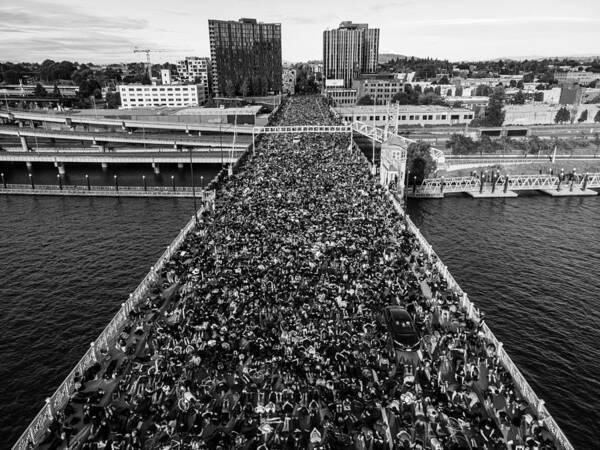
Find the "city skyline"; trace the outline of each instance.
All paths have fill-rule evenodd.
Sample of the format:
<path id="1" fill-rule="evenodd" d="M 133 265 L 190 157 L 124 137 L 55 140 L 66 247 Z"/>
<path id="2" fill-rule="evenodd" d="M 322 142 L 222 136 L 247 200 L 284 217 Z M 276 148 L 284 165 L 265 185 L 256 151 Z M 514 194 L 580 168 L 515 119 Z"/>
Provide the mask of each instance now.
<path id="1" fill-rule="evenodd" d="M 441 1 L 419 2 L 408 0 L 391 1 L 381 0 L 349 6 L 337 0 L 324 3 L 313 0 L 287 4 L 282 9 L 280 3 L 224 0 L 216 4 L 202 4 L 186 0 L 171 2 L 166 8 L 157 2 L 107 0 L 99 4 L 82 4 L 64 0 L 49 2 L 41 0 L 24 0 L 18 3 L 0 5 L 2 60 L 39 62 L 49 59 L 99 63 L 145 61 L 144 54 L 132 54 L 135 46 L 166 50 L 152 55 L 152 62 L 174 61 L 188 55 L 206 56 L 210 54 L 208 28 L 208 19 L 229 20 L 250 17 L 265 22 L 278 22 L 282 24 L 282 51 L 284 60 L 295 62 L 322 58 L 322 38 L 324 30 L 336 28 L 342 21 L 364 22 L 381 29 L 380 52 L 448 59 L 453 61 L 466 60 L 494 59 L 501 57 L 558 56 L 598 54 L 596 43 L 600 37 L 600 4 L 591 0 L 576 0 L 568 3 L 529 1 L 527 11 L 521 10 L 522 3 L 511 0 L 504 2 L 502 10 L 494 10 L 473 0 L 450 4 Z"/>

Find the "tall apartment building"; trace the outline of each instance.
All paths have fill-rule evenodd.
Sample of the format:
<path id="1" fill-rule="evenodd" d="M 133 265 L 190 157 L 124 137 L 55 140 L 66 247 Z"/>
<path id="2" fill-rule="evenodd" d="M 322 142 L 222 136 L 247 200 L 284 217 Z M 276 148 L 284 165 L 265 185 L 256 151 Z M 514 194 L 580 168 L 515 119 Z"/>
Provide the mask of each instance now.
<path id="1" fill-rule="evenodd" d="M 211 67 L 210 58 L 191 56 L 186 58 L 183 60 L 177 61 L 177 70 L 179 79 L 184 82 L 200 84 L 205 86 L 204 98 L 208 98 L 209 94 L 211 77 Z"/>
<path id="2" fill-rule="evenodd" d="M 325 79 L 343 79 L 345 87 L 351 87 L 351 80 L 360 73 L 375 73 L 378 64 L 379 38 L 380 29 L 369 29 L 367 24 L 355 24 L 350 21 L 341 23 L 338 29 L 323 31 L 323 62 Z"/>
<path id="3" fill-rule="evenodd" d="M 229 21 L 209 20 L 209 31 L 212 71 L 212 89 L 215 96 L 255 95 L 260 96 L 272 93 L 280 94 L 282 87 L 281 25 L 277 23 L 259 23 L 254 19 L 241 19 L 237 21 Z"/>

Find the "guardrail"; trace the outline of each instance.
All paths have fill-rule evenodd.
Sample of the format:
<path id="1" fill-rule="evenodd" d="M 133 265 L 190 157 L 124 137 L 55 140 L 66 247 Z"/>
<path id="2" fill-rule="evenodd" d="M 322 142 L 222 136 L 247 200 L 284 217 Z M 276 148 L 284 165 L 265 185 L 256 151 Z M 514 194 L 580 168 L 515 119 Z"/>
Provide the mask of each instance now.
<path id="1" fill-rule="evenodd" d="M 105 196 L 116 197 L 121 196 L 125 197 L 129 196 L 134 197 L 194 197 L 194 190 L 190 187 L 165 187 L 161 186 L 155 187 L 122 186 L 117 189 L 115 186 L 91 186 L 65 185 L 61 186 L 55 185 L 35 185 L 35 188 L 30 185 L 24 184 L 6 184 L 6 186 L 0 185 L 0 194 L 39 195 L 61 195 L 66 196 L 70 195 L 87 196 Z M 206 189 L 197 189 L 196 196 L 203 201 L 210 201 L 214 200 L 214 192 Z"/>
<path id="2" fill-rule="evenodd" d="M 146 298 L 149 291 L 156 283 L 164 266 L 178 250 L 188 235 L 195 228 L 196 216 L 193 216 L 188 222 L 155 263 L 145 277 L 124 303 L 95 341 L 91 342 L 90 347 L 56 390 L 53 395 L 45 400 L 45 404 L 13 446 L 11 450 L 26 450 L 38 444 L 43 437 L 56 415 L 56 411 L 65 407 L 74 391 L 75 378 L 82 375 L 87 368 L 102 360 L 116 340 L 127 320 L 129 312 L 141 301 Z M 198 210 L 197 215 L 201 214 L 204 210 L 213 205 L 205 204 Z"/>
<path id="3" fill-rule="evenodd" d="M 520 392 L 530 405 L 534 408 L 538 415 L 543 421 L 558 443 L 565 450 L 574 450 L 574 448 L 546 407 L 544 401 L 540 399 L 504 348 L 502 342 L 498 340 L 484 321 L 483 331 L 486 338 L 496 347 L 499 360 L 510 374 Z M 439 273 L 446 281 L 448 287 L 460 296 L 462 306 L 470 318 L 481 319 L 480 311 L 461 288 L 448 269 L 437 255 L 420 231 L 401 207 L 399 201 L 388 190 L 388 195 L 396 210 L 406 221 L 408 229 L 415 237 L 421 248 L 430 258 L 435 257 L 435 266 Z"/>

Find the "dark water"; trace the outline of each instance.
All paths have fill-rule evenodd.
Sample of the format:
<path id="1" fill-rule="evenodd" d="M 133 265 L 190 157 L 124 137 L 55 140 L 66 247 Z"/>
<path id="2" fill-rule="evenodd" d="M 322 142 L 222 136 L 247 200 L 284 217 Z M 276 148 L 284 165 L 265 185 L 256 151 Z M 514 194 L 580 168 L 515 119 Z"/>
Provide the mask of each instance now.
<path id="1" fill-rule="evenodd" d="M 105 326 L 124 300 L 143 278 L 148 270 L 192 215 L 192 199 L 133 199 L 62 197 L 28 197 L 0 195 L 0 448 L 9 448 L 43 404 L 44 399 L 53 392 Z"/>
<path id="2" fill-rule="evenodd" d="M 409 202 L 408 210 L 413 220 L 470 297 L 488 316 L 487 322 L 531 384 L 576 448 L 587 449 L 600 449 L 600 376 L 600 197 L 555 199 L 538 195 L 524 198 L 500 200 L 482 200 L 455 198 Z"/>

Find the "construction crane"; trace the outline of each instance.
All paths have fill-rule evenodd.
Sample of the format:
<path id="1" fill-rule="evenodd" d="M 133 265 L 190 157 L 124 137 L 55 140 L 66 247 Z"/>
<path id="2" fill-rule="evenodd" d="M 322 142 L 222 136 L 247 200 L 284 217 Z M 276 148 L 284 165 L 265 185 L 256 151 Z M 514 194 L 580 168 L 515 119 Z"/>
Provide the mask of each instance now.
<path id="1" fill-rule="evenodd" d="M 150 80 L 152 79 L 152 75 L 150 55 L 151 52 L 158 53 L 162 52 L 166 52 L 168 50 L 156 49 L 144 49 L 136 47 L 135 47 L 133 51 L 133 53 L 145 53 L 146 55 L 148 76 Z"/>

